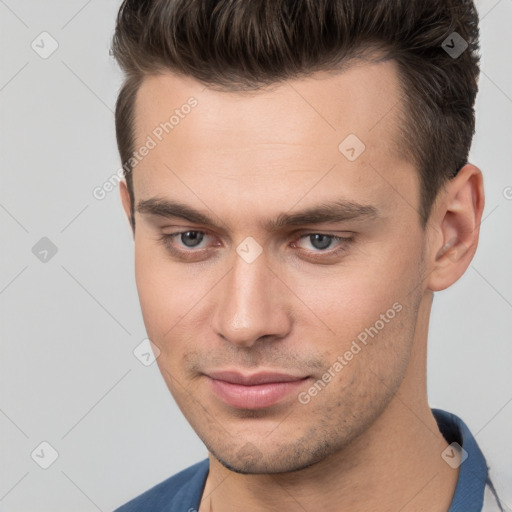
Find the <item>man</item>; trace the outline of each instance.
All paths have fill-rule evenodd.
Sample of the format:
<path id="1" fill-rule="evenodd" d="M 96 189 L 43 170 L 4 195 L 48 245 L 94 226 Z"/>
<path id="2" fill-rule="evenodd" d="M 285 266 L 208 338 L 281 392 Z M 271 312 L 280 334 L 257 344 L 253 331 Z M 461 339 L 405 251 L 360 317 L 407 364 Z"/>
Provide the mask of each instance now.
<path id="1" fill-rule="evenodd" d="M 465 0 L 363 2 L 356 0 L 126 0 L 120 8 L 112 51 L 127 75 L 116 105 L 117 138 L 126 178 L 121 185 L 121 201 L 134 233 L 137 284 L 144 320 L 163 377 L 178 406 L 208 449 L 209 457 L 127 503 L 118 511 L 279 511 L 314 510 L 467 512 L 502 509 L 489 477 L 486 461 L 465 423 L 453 414 L 429 408 L 426 393 L 426 355 L 428 324 L 434 292 L 448 288 L 465 272 L 476 250 L 484 201 L 481 170 L 466 161 L 474 131 L 474 106 L 479 68 L 477 14 L 473 3 Z"/>

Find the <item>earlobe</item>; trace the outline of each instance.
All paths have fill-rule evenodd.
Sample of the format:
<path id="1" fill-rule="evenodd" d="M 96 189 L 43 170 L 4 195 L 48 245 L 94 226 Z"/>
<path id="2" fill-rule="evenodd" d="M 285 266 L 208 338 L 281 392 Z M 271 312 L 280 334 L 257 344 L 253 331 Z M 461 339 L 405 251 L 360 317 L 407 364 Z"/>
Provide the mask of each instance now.
<path id="1" fill-rule="evenodd" d="M 440 235 L 435 237 L 437 247 L 432 247 L 433 260 L 431 273 L 429 279 L 428 288 L 433 291 L 439 291 L 449 287 L 461 277 L 468 267 L 476 251 L 479 235 L 479 231 L 484 204 L 484 195 L 482 173 L 475 165 L 467 164 L 461 169 L 457 175 L 447 183 L 441 200 L 436 202 L 432 216 L 433 227 Z"/>
<path id="2" fill-rule="evenodd" d="M 121 181 L 119 185 L 120 189 L 120 193 L 122 205 L 126 216 L 133 233 L 134 229 L 133 220 L 131 214 L 131 200 L 129 192 L 125 181 Z"/>

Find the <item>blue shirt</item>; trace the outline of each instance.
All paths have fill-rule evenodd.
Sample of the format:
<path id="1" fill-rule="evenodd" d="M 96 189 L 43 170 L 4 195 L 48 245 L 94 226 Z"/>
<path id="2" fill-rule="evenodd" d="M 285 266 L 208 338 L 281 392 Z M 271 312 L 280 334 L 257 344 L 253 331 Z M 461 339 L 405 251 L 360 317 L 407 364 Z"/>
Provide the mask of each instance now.
<path id="1" fill-rule="evenodd" d="M 473 436 L 464 422 L 454 414 L 438 409 L 431 409 L 441 431 L 448 444 L 456 442 L 467 452 L 467 457 L 460 466 L 458 480 L 453 498 L 448 512 L 481 512 L 487 510 L 503 510 L 488 474 L 488 467 L 486 461 Z M 113 512 L 198 512 L 199 506 L 209 469 L 209 460 L 205 459 L 158 484 Z M 486 503 L 484 508 L 484 492 L 486 496 Z"/>

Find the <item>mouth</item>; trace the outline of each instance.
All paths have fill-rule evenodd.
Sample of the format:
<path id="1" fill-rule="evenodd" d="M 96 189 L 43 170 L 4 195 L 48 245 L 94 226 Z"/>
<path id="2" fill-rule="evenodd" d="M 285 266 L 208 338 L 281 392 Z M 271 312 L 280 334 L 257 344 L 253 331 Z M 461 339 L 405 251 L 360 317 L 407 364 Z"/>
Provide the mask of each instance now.
<path id="1" fill-rule="evenodd" d="M 284 373 L 264 372 L 249 375 L 245 375 L 235 371 L 219 371 L 206 374 L 210 388 L 216 397 L 229 406 L 240 409 L 250 409 L 254 410 L 267 408 L 277 404 L 297 393 L 309 376 L 296 376 Z"/>

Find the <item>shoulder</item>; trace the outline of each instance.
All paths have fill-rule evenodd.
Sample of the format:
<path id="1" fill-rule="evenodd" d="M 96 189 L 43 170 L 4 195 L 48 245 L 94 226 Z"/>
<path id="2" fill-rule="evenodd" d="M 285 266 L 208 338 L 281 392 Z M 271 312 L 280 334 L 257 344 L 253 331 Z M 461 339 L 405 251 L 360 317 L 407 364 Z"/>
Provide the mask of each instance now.
<path id="1" fill-rule="evenodd" d="M 114 512 L 147 512 L 149 509 L 152 512 L 170 512 L 177 510 L 187 511 L 197 509 L 203 491 L 206 478 L 209 468 L 209 461 L 206 459 L 185 469 L 173 476 L 161 482 L 115 510 Z"/>

